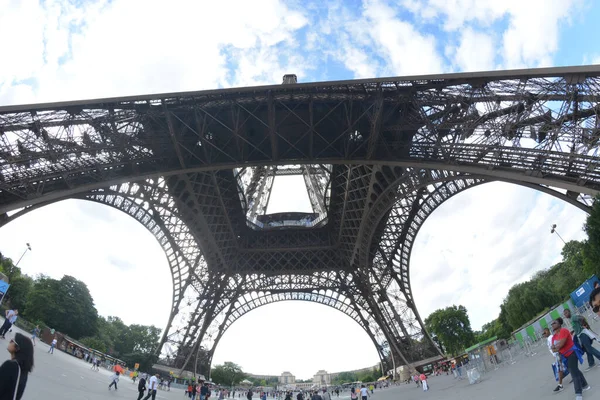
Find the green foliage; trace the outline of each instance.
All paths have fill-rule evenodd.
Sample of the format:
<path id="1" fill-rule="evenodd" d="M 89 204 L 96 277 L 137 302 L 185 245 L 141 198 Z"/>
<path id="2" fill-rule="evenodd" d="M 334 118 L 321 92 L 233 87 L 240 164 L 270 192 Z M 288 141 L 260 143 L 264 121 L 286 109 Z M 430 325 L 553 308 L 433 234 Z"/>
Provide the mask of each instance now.
<path id="1" fill-rule="evenodd" d="M 6 297 L 10 303 L 10 307 L 14 309 L 19 309 L 23 313 L 25 309 L 28 297 L 34 285 L 34 282 L 32 278 L 26 275 L 19 275 L 11 280 L 9 290 Z"/>
<path id="2" fill-rule="evenodd" d="M 356 373 L 352 372 L 340 372 L 333 381 L 334 384 L 339 384 L 356 382 L 358 380 L 357 375 Z"/>
<path id="3" fill-rule="evenodd" d="M 42 319 L 50 326 L 77 339 L 86 336 L 93 336 L 96 332 L 98 315 L 91 296 L 87 287 L 84 283 L 72 277 L 65 275 L 60 281 L 44 276 L 38 278 L 29 294 L 26 306 L 26 315 L 28 319 Z"/>
<path id="4" fill-rule="evenodd" d="M 11 285 L 14 278 L 21 276 L 21 272 L 20 268 L 16 266 L 10 258 L 5 258 L 0 252 L 0 266 L 2 271 L 8 278 Z"/>
<path id="5" fill-rule="evenodd" d="M 106 343 L 103 340 L 96 336 L 91 336 L 93 337 L 85 337 L 80 339 L 80 342 L 86 346 L 92 349 L 97 350 L 101 352 L 106 353 L 107 349 Z"/>
<path id="6" fill-rule="evenodd" d="M 438 309 L 427 317 L 424 322 L 428 330 L 434 333 L 448 353 L 454 355 L 458 355 L 465 348 L 473 344 L 475 340 L 475 336 L 472 330 L 466 308 L 462 305 L 458 306 L 453 305 L 444 309 Z"/>
<path id="7" fill-rule="evenodd" d="M 562 251 L 563 260 L 550 268 L 537 273 L 528 281 L 513 286 L 504 301 L 502 307 L 504 313 L 497 329 L 503 333 L 499 336 L 505 337 L 507 331 L 514 331 L 567 298 L 579 285 L 589 277 L 584 268 L 584 250 L 586 246 L 585 242 L 571 241 L 565 244 Z"/>
<path id="8" fill-rule="evenodd" d="M 600 195 L 594 201 L 591 212 L 584 225 L 584 229 L 588 236 L 588 240 L 584 243 L 583 256 L 584 270 L 588 276 L 594 274 L 600 277 Z"/>
<path id="9" fill-rule="evenodd" d="M 244 379 L 248 375 L 245 374 L 240 366 L 232 362 L 226 362 L 221 365 L 217 365 L 211 369 L 211 378 L 213 382 L 226 386 L 231 386 L 236 385 Z M 262 380 L 250 379 L 256 386 L 265 386 L 267 385 L 266 381 Z"/>

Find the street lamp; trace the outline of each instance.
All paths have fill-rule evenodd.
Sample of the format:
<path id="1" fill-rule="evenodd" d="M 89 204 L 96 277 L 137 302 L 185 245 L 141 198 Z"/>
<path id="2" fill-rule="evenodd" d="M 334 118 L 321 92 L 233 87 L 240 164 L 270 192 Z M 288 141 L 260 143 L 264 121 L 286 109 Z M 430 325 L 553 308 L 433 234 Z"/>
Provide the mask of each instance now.
<path id="1" fill-rule="evenodd" d="M 27 251 L 31 251 L 32 249 L 29 243 L 26 243 L 26 248 L 25 250 L 15 265 L 15 267 L 19 265 L 20 262 L 26 253 Z"/>
<path id="2" fill-rule="evenodd" d="M 562 237 L 561 237 L 556 228 L 558 226 L 555 224 L 554 223 L 551 227 L 551 234 L 556 233 L 557 235 L 566 246 L 566 243 Z"/>

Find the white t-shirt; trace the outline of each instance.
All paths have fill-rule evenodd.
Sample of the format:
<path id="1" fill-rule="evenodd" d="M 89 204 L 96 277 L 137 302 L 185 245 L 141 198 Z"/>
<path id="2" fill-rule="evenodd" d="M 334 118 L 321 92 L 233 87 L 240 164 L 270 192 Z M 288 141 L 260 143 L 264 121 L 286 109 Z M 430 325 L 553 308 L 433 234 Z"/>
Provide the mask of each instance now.
<path id="1" fill-rule="evenodd" d="M 550 335 L 547 339 L 547 343 L 549 350 L 554 357 L 556 353 L 553 350 L 552 352 L 552 347 L 553 343 L 552 338 L 554 336 Z"/>
<path id="2" fill-rule="evenodd" d="M 52 344 L 54 347 L 57 343 L 57 339 L 53 339 Z"/>
<path id="3" fill-rule="evenodd" d="M 361 397 L 366 397 L 368 396 L 368 392 L 367 388 L 361 388 L 360 391 Z"/>
<path id="4" fill-rule="evenodd" d="M 156 376 L 152 376 L 149 380 L 148 385 L 148 389 L 151 390 L 157 390 L 158 388 L 158 379 Z"/>

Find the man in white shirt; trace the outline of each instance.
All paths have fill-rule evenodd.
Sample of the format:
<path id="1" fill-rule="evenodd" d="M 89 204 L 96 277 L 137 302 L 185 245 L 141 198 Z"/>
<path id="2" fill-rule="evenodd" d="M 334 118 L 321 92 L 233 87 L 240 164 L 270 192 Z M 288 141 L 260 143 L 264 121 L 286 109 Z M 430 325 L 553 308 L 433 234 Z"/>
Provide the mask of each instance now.
<path id="1" fill-rule="evenodd" d="M 49 353 L 53 354 L 54 349 L 56 346 L 57 342 L 57 338 L 55 336 L 53 340 L 52 340 L 50 348 L 48 352 Z"/>
<path id="2" fill-rule="evenodd" d="M 367 400 L 369 393 L 365 385 L 362 385 L 360 391 L 360 393 L 362 400 Z"/>
<path id="3" fill-rule="evenodd" d="M 147 396 L 143 399 L 146 400 L 150 399 L 151 396 L 153 400 L 155 400 L 157 392 L 159 380 L 158 379 L 159 374 L 156 374 L 149 379 L 148 384 L 148 391 Z"/>
<path id="4" fill-rule="evenodd" d="M 16 309 L 14 310 L 7 310 L 5 313 L 5 319 L 4 323 L 0 329 L 0 338 L 5 339 L 5 333 L 9 331 L 14 323 L 16 322 L 18 314 L 18 310 Z"/>

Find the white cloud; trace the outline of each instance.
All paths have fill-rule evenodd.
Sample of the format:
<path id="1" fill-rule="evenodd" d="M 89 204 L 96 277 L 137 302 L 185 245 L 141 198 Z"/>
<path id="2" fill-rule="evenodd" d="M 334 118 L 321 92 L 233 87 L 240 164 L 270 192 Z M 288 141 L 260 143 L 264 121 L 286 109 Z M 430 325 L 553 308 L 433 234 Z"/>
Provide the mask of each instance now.
<path id="1" fill-rule="evenodd" d="M 467 71 L 480 71 L 491 70 L 495 68 L 496 46 L 494 39 L 491 35 L 476 31 L 467 26 L 461 33 L 460 43 L 453 56 L 453 60 L 460 70 Z"/>
<path id="2" fill-rule="evenodd" d="M 440 20 L 444 29 L 449 32 L 461 31 L 467 28 L 482 28 L 489 31 L 494 24 L 503 25 L 502 19 L 506 18 L 507 24 L 502 33 L 501 51 L 503 58 L 502 67 L 507 68 L 517 68 L 547 66 L 552 65 L 552 58 L 558 47 L 559 30 L 562 24 L 568 24 L 572 15 L 581 9 L 582 1 L 578 0 L 507 0 L 503 1 L 485 0 L 429 0 L 425 2 L 406 1 L 408 9 L 431 24 Z"/>
<path id="3" fill-rule="evenodd" d="M 529 279 L 535 272 L 551 266 L 561 259 L 562 243 L 558 237 L 550 234 L 550 225 L 556 223 L 561 234 L 565 240 L 578 240 L 585 237 L 582 228 L 586 215 L 583 211 L 548 195 L 514 185 L 499 183 L 489 183 L 468 190 L 454 197 L 445 203 L 427 220 L 418 236 L 411 259 L 411 281 L 418 309 L 424 318 L 437 309 L 453 304 L 462 304 L 468 309 L 473 327 L 477 329 L 499 315 L 499 307 L 511 286 Z"/>
<path id="4" fill-rule="evenodd" d="M 30 243 L 33 250 L 25 255 L 19 265 L 23 272 L 29 275 L 47 274 L 58 280 L 64 275 L 70 275 L 87 283 L 100 315 L 115 315 L 121 317 L 126 323 L 153 324 L 162 329 L 166 326 L 171 304 L 173 285 L 165 254 L 156 240 L 139 222 L 121 212 L 106 206 L 79 200 L 67 200 L 47 206 L 29 213 L 0 229 L 1 252 L 16 262 L 25 248 L 25 243 Z"/>

